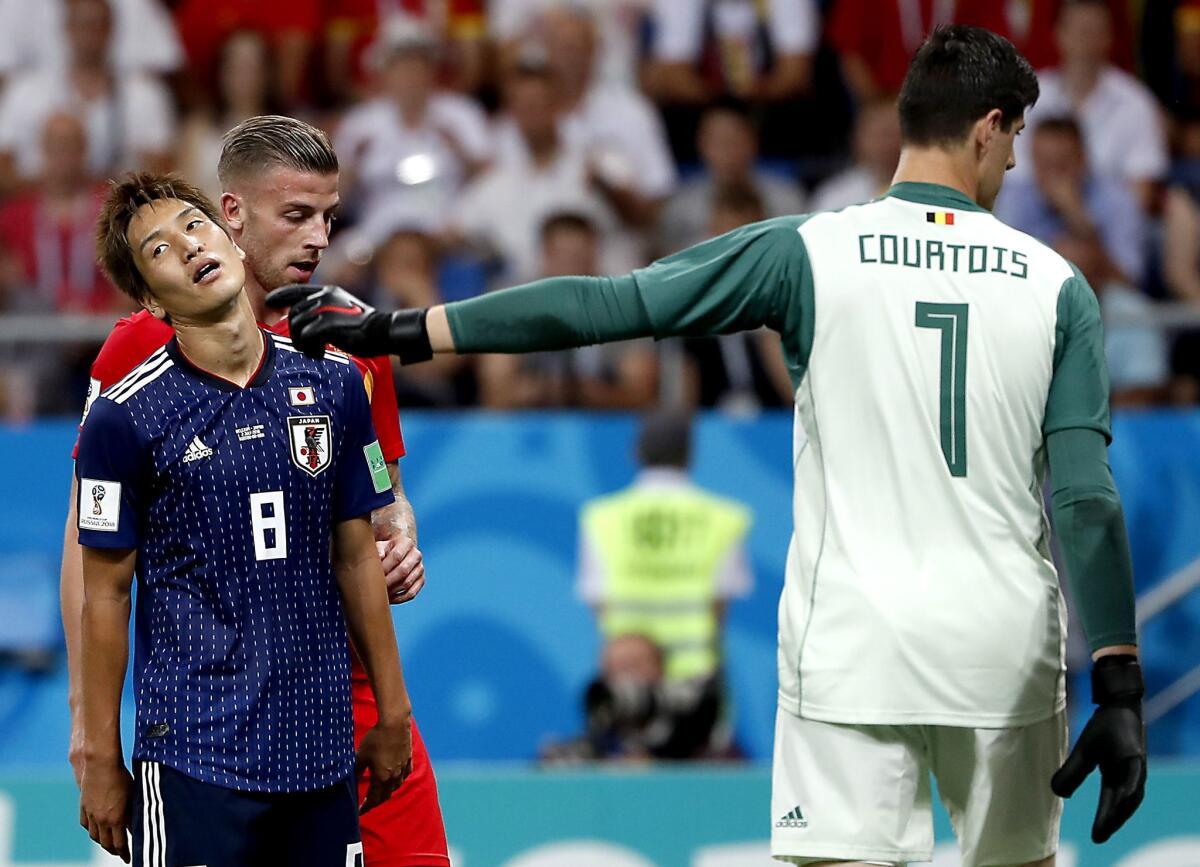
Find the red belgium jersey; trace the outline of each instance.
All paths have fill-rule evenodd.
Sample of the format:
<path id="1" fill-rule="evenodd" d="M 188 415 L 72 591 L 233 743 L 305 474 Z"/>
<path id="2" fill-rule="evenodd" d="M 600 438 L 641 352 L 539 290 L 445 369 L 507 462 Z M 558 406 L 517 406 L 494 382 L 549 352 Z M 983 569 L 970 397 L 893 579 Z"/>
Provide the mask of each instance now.
<path id="1" fill-rule="evenodd" d="M 361 817 L 365 867 L 449 867 L 450 863 L 435 776 L 414 718 L 412 772 L 390 800 Z M 103 391 L 114 385 L 154 352 L 169 342 L 175 333 L 171 327 L 144 310 L 118 320 L 92 365 L 84 418 L 94 399 Z M 392 462 L 405 455 L 390 359 L 386 357 L 366 358 L 352 357 L 364 377 L 375 428 L 385 460 Z M 356 655 L 352 653 L 351 681 L 356 745 L 376 721 L 376 702 Z M 267 328 L 286 337 L 290 332 L 286 318 Z M 365 782 L 359 794 L 365 796 Z"/>

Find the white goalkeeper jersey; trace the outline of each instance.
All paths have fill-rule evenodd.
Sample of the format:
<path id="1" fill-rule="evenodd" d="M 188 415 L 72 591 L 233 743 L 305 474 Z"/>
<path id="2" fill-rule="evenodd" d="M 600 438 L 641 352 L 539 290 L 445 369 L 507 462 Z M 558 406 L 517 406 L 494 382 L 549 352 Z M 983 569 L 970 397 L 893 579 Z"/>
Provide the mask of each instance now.
<path id="1" fill-rule="evenodd" d="M 1066 611 L 1048 549 L 1048 526 L 1042 503 L 1045 434 L 1064 428 L 1092 428 L 1108 435 L 1107 385 L 1098 304 L 1089 286 L 1065 259 L 1032 238 L 1004 225 L 961 193 L 933 184 L 899 184 L 879 201 L 828 213 L 772 220 L 739 230 L 634 273 L 649 315 L 659 331 L 730 330 L 765 324 L 780 331 L 796 388 L 794 525 L 779 613 L 779 702 L 789 713 L 831 722 L 1004 727 L 1046 719 L 1064 706 Z"/>

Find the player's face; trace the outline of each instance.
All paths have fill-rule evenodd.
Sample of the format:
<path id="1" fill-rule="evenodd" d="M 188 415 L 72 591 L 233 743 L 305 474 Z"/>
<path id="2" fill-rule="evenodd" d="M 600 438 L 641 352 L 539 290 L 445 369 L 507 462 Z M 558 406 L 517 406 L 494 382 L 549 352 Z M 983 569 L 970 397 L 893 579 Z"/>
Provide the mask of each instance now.
<path id="1" fill-rule="evenodd" d="M 1015 166 L 1014 146 L 1016 137 L 1024 126 L 1024 118 L 1017 118 L 1006 131 L 998 121 L 987 135 L 982 159 L 977 198 L 980 205 L 990 210 L 994 207 L 1006 172 Z"/>
<path id="2" fill-rule="evenodd" d="M 163 199 L 141 206 L 130 221 L 126 236 L 133 250 L 135 264 L 152 292 L 146 307 L 157 313 L 156 307 L 175 318 L 201 319 L 224 310 L 241 294 L 245 283 L 245 271 L 240 252 L 227 233 L 191 203 L 177 199 Z"/>
<path id="3" fill-rule="evenodd" d="M 238 182 L 236 191 L 228 191 L 222 197 L 222 208 L 239 246 L 245 251 L 247 268 L 263 290 L 268 291 L 288 284 L 309 282 L 328 244 L 332 221 L 339 204 L 337 173 L 317 174 L 276 166 L 257 177 Z"/>

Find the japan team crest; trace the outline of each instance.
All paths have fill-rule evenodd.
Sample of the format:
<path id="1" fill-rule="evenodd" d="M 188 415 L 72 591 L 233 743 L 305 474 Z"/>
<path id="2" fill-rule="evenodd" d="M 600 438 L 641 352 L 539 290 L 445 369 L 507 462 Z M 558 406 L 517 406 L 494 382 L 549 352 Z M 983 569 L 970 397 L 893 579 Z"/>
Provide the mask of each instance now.
<path id="1" fill-rule="evenodd" d="M 315 478 L 331 464 L 332 433 L 330 416 L 326 415 L 321 416 L 288 417 L 290 450 L 292 460 L 301 469 Z"/>

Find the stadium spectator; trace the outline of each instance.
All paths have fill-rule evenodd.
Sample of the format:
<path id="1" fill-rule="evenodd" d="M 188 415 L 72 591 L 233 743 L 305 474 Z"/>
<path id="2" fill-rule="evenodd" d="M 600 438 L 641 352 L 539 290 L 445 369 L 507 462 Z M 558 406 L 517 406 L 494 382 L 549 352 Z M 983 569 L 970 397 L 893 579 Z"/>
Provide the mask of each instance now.
<path id="1" fill-rule="evenodd" d="M 851 205 L 865 203 L 883 194 L 889 187 L 897 166 L 901 144 L 899 118 L 895 102 L 889 99 L 879 99 L 859 107 L 852 138 L 852 164 L 820 185 L 815 192 L 812 205 L 814 211 L 837 210 Z"/>
<path id="2" fill-rule="evenodd" d="M 173 108 L 169 92 L 160 81 L 144 73 L 124 72 L 111 67 L 109 51 L 113 12 L 108 0 L 67 0 L 65 24 L 69 60 L 63 68 L 27 71 L 12 78 L 0 101 L 0 183 L 6 186 L 36 178 L 41 170 L 40 136 L 45 119 L 54 112 L 67 111 L 83 118 L 87 131 L 89 173 L 103 177 L 127 167 L 161 168 L 167 164 L 174 130 Z"/>
<path id="3" fill-rule="evenodd" d="M 201 106 L 192 112 L 182 125 L 178 158 L 180 172 L 214 200 L 219 199 L 222 189 L 216 169 L 222 149 L 222 137 L 225 132 L 250 117 L 276 113 L 277 107 L 272 88 L 272 57 L 270 47 L 260 33 L 249 30 L 234 32 L 221 47 L 215 104 Z"/>
<path id="4" fill-rule="evenodd" d="M 564 211 L 585 215 L 594 223 L 603 240 L 601 250 L 601 271 L 610 274 L 641 263 L 639 236 L 621 231 L 617 210 L 610 204 L 611 186 L 597 182 L 585 147 L 563 134 L 554 82 L 544 66 L 526 64 L 510 74 L 505 85 L 505 108 L 516 132 L 515 146 L 500 147 L 495 165 L 469 185 L 458 200 L 452 221 L 452 236 L 461 237 L 495 255 L 501 264 L 500 279 L 507 281 L 535 278 L 540 270 L 539 228 L 550 215 Z"/>
<path id="5" fill-rule="evenodd" d="M 684 338 L 682 344 L 687 362 L 686 403 L 743 415 L 756 413 L 765 407 L 783 407 L 793 404 L 794 390 L 785 364 L 778 335 L 768 329 L 759 329 L 754 331 L 713 337 Z M 707 237 L 717 237 L 740 227 L 766 219 L 764 202 L 755 189 L 749 185 L 733 183 L 718 189 L 707 209 Z"/>
<path id="6" fill-rule="evenodd" d="M 264 35 L 272 46 L 275 62 L 273 87 L 284 108 L 295 111 L 307 101 L 306 76 L 322 20 L 322 0 L 179 0 L 174 7 L 175 20 L 188 58 L 189 97 L 204 102 L 217 74 L 217 64 L 221 46 L 232 33 L 241 30 L 253 30 Z"/>
<path id="7" fill-rule="evenodd" d="M 528 355 L 486 355 L 479 358 L 480 399 L 483 406 L 498 409 L 545 407 L 575 407 L 595 409 L 637 409 L 652 405 L 656 399 L 659 373 L 656 351 L 651 341 L 626 343 Z M 600 240 L 595 227 L 587 217 L 570 213 L 550 215 L 541 228 L 541 276 L 597 275 Z M 426 306 L 423 302 L 407 306 Z"/>
<path id="8" fill-rule="evenodd" d="M 759 140 L 756 127 L 747 106 L 739 101 L 726 99 L 717 102 L 703 114 L 697 133 L 697 150 L 701 158 L 703 171 L 684 182 L 666 207 L 660 227 L 660 246 L 670 253 L 709 237 L 711 210 L 720 189 L 737 186 L 749 187 L 763 200 L 765 216 L 778 216 L 801 213 L 804 209 L 804 199 L 797 184 L 791 180 L 758 168 Z"/>
<path id="9" fill-rule="evenodd" d="M 1116 268 L 1095 233 L 1080 234 L 1069 230 L 1056 239 L 1052 246 L 1062 255 L 1075 264 L 1093 288 L 1099 300 L 1104 321 L 1104 343 L 1111 387 L 1111 402 L 1114 407 L 1142 406 L 1163 403 L 1170 377 L 1168 347 L 1163 333 L 1148 321 L 1153 312 L 1153 303 Z"/>
<path id="10" fill-rule="evenodd" d="M 64 25 L 69 0 L 0 0 L 0 77 L 38 68 L 60 68 L 67 63 L 68 47 Z M 179 69 L 184 59 L 182 48 L 171 17 L 162 0 L 113 0 L 114 31 L 109 50 L 112 68 L 123 72 L 174 73 Z"/>
<path id="11" fill-rule="evenodd" d="M 390 22 L 397 19 L 420 20 L 436 34 L 442 50 L 442 76 L 445 84 L 453 89 L 468 93 L 476 91 L 484 82 L 487 71 L 487 11 L 484 0 L 340 0 L 335 4 L 329 4 L 324 23 L 323 58 L 324 84 L 329 96 L 338 104 L 348 102 L 365 92 L 371 78 L 368 49 Z"/>
<path id="12" fill-rule="evenodd" d="M 1175 114 L 1194 115 L 1200 112 L 1200 3 L 1195 0 L 1162 0 L 1146 4 L 1143 15 L 1141 41 L 1143 78 L 1167 110 Z M 1122 39 L 1117 38 L 1116 47 L 1121 48 Z"/>
<path id="13" fill-rule="evenodd" d="M 1014 42 L 1036 70 L 1059 65 L 1060 59 L 1056 33 L 1057 21 L 1065 0 L 1026 0 L 1007 4 L 1010 25 Z M 1114 37 L 1111 60 L 1124 70 L 1133 70 L 1135 66 L 1135 38 L 1128 0 L 1106 0 L 1111 15 Z M 1164 3 L 1146 3 L 1147 12 L 1154 6 L 1169 5 L 1175 0 L 1165 0 Z"/>
<path id="14" fill-rule="evenodd" d="M 371 271 L 374 292 L 369 293 L 382 306 L 421 306 L 440 302 L 442 297 L 437 280 L 439 257 L 438 242 L 432 235 L 410 229 L 400 229 L 391 234 L 374 254 Z M 394 376 L 398 402 L 401 407 L 434 407 L 443 408 L 468 405 L 474 402 L 475 394 L 474 364 L 469 358 L 442 359 L 418 367 L 394 365 Z"/>
<path id="15" fill-rule="evenodd" d="M 675 187 L 676 174 L 662 122 L 653 105 L 632 86 L 598 81 L 596 74 L 599 37 L 594 19 L 586 9 L 563 7 L 546 12 L 541 19 L 548 70 L 558 86 L 564 135 L 579 142 L 587 151 L 599 183 L 606 187 L 608 197 L 626 225 L 643 227 L 654 224 L 662 204 Z"/>
<path id="16" fill-rule="evenodd" d="M 103 188 L 87 170 L 87 134 L 79 118 L 67 113 L 52 114 L 42 126 L 41 172 L 37 185 L 6 202 L 0 210 L 0 283 L 8 300 L 7 308 L 53 310 L 68 312 L 106 312 L 117 308 L 118 297 L 95 262 L 94 226 L 103 200 Z"/>
<path id="17" fill-rule="evenodd" d="M 838 53 L 844 79 L 855 99 L 861 103 L 893 97 L 899 92 L 910 59 L 927 35 L 937 26 L 954 23 L 977 25 L 1006 36 L 1009 32 L 1004 3 L 986 0 L 848 0 L 833 0 L 828 25 L 829 38 Z"/>
<path id="18" fill-rule="evenodd" d="M 581 511 L 578 591 L 582 599 L 594 608 L 600 630 L 607 643 L 624 636 L 645 636 L 661 650 L 663 684 L 678 696 L 676 707 L 697 706 L 720 688 L 724 613 L 731 600 L 749 593 L 753 581 L 744 543 L 753 518 L 743 504 L 717 496 L 695 485 L 687 476 L 691 457 L 691 423 L 685 415 L 662 410 L 645 417 L 637 439 L 637 457 L 642 468 L 634 482 L 624 490 L 587 502 Z M 703 750 L 688 751 L 698 756 Z"/>
<path id="19" fill-rule="evenodd" d="M 652 0 L 506 0 L 502 3 L 491 3 L 487 24 L 490 36 L 497 44 L 502 69 L 512 69 L 518 62 L 522 52 L 530 41 L 537 42 L 542 38 L 545 13 L 565 7 L 585 10 L 593 16 L 598 32 L 600 47 L 595 60 L 597 79 L 603 83 L 626 87 L 637 87 Z"/>
<path id="20" fill-rule="evenodd" d="M 995 208 L 996 215 L 1005 222 L 1051 245 L 1066 231 L 1080 237 L 1096 237 L 1106 261 L 1103 271 L 1106 281 L 1117 279 L 1131 285 L 1140 285 L 1145 269 L 1146 219 L 1129 188 L 1120 180 L 1091 170 L 1079 125 L 1071 118 L 1049 118 L 1042 121 L 1031 133 L 1031 174 L 1011 179 L 1003 187 Z"/>
<path id="21" fill-rule="evenodd" d="M 1030 132 L 1044 119 L 1073 115 L 1078 119 L 1092 170 L 1098 174 L 1119 178 L 1131 185 L 1142 209 L 1152 209 L 1157 198 L 1158 184 L 1165 176 L 1169 165 L 1165 132 L 1159 109 L 1150 91 L 1134 77 L 1113 65 L 1110 59 L 1113 38 L 1112 17 L 1106 0 L 1064 0 L 1058 20 L 1057 35 L 1061 64 L 1056 68 L 1039 71 L 1040 99 L 1025 115 Z M 1030 135 L 1017 139 L 1017 173 L 1028 174 Z"/>
<path id="22" fill-rule="evenodd" d="M 400 220 L 427 230 L 442 229 L 455 198 L 465 183 L 486 168 L 492 154 L 492 139 L 482 110 L 466 96 L 439 90 L 436 81 L 436 42 L 428 28 L 412 19 L 395 18 L 386 22 L 371 50 L 371 61 L 378 75 L 379 96 L 348 111 L 337 132 L 334 145 L 342 156 L 343 190 L 348 192 L 349 205 L 357 212 L 362 231 L 375 242 L 383 239 L 388 225 Z"/>
<path id="23" fill-rule="evenodd" d="M 654 67 L 649 81 L 652 94 L 663 103 L 705 104 L 724 94 L 747 100 L 782 101 L 793 99 L 809 88 L 812 78 L 812 60 L 820 36 L 820 17 L 814 0 L 770 0 L 766 4 L 749 0 L 654 0 Z"/>
<path id="24" fill-rule="evenodd" d="M 825 134 L 809 124 L 796 124 L 796 117 L 815 108 L 804 102 L 812 93 L 814 57 L 820 33 L 820 18 L 813 0 L 654 0 L 653 51 L 642 80 L 650 94 L 661 106 L 674 154 L 682 163 L 693 160 L 696 131 L 703 107 L 724 95 L 751 103 L 758 118 L 764 152 L 775 158 L 793 159 L 799 151 L 818 149 Z M 815 109 L 826 117 L 823 104 Z"/>

